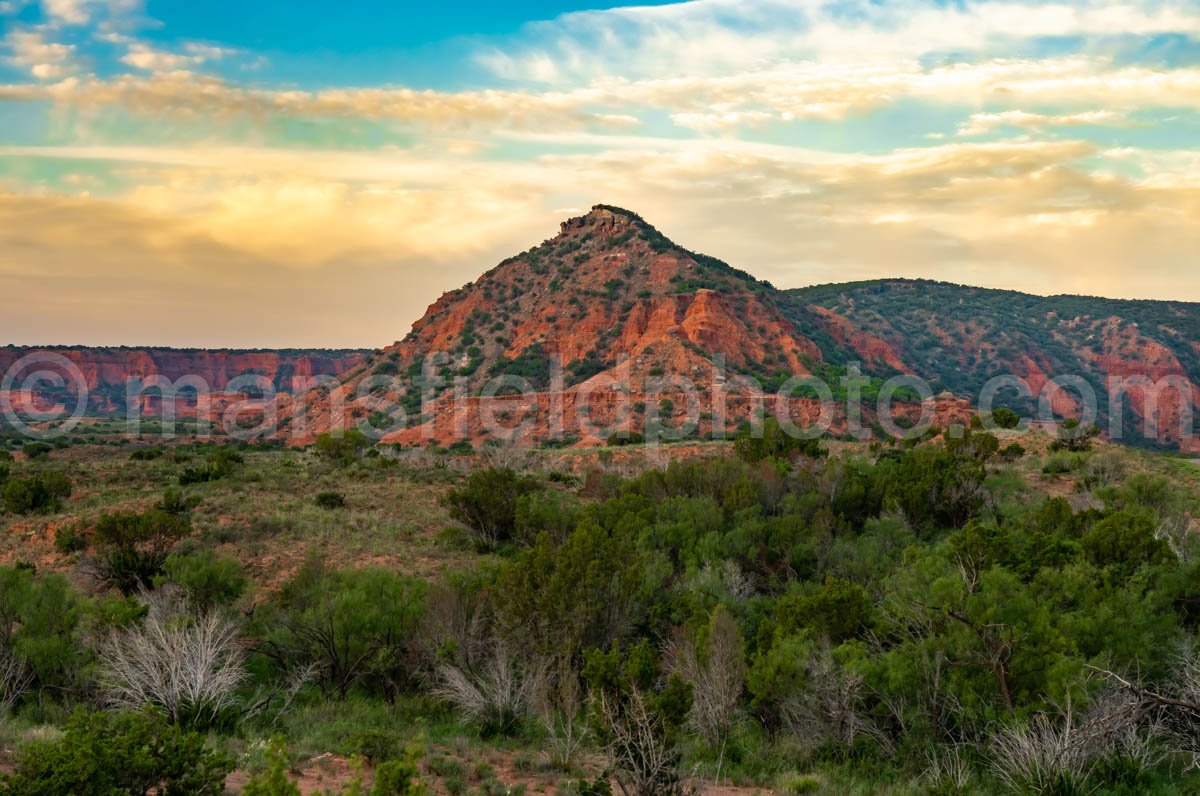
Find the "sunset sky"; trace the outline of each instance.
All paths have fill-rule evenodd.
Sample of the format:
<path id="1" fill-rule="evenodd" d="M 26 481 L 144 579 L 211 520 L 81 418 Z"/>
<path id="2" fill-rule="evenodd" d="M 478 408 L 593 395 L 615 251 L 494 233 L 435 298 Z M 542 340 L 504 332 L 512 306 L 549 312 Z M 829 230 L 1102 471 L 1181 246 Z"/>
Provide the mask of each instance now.
<path id="1" fill-rule="evenodd" d="M 920 277 L 1027 291 L 1200 301 L 1200 0 L 924 1 L 717 0 L 607 8 L 570 3 L 205 0 L 0 0 L 0 344 L 146 344 L 208 346 L 381 346 L 400 338 L 438 295 L 557 232 L 558 222 L 599 202 L 629 207 L 687 248 L 708 252 L 783 287 L 891 276 Z"/>

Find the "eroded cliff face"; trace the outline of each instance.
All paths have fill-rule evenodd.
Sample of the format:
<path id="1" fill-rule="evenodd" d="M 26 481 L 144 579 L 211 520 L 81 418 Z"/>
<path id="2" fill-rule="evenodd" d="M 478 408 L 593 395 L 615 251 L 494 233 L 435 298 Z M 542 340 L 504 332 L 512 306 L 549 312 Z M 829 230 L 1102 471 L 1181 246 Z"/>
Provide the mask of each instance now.
<path id="1" fill-rule="evenodd" d="M 650 368 L 691 360 L 677 351 L 687 346 L 723 356 L 732 368 L 772 367 L 807 373 L 805 360 L 820 361 L 821 350 L 794 328 L 772 303 L 769 289 L 743 273 L 678 248 L 638 217 L 599 206 L 586 215 L 563 222 L 558 236 L 496 267 L 472 284 L 441 296 L 415 325 L 406 339 L 379 355 L 406 363 L 439 352 L 447 354 L 475 387 L 495 371 L 497 364 L 516 359 L 534 349 L 559 358 L 566 369 L 583 360 L 593 360 L 597 373 L 623 359 L 657 351 Z M 474 359 L 480 362 L 469 374 L 457 363 Z"/>
<path id="2" fill-rule="evenodd" d="M 124 400 L 132 380 L 150 384 L 162 379 L 174 385 L 217 392 L 255 388 L 264 380 L 277 392 L 292 393 L 308 389 L 314 379 L 337 379 L 363 360 L 368 352 L 356 350 L 281 351 L 259 350 L 254 351 L 115 347 L 8 347 L 0 348 L 0 374 L 12 372 L 16 379 L 12 385 L 19 388 L 22 379 L 34 370 L 42 369 L 63 376 L 73 389 L 73 374 L 55 364 L 55 357 L 65 358 L 82 378 L 89 395 L 89 408 L 96 413 L 116 412 L 124 409 Z M 138 399 L 147 411 L 157 408 L 157 398 L 146 396 Z"/>
<path id="3" fill-rule="evenodd" d="M 587 214 L 562 223 L 558 236 L 497 266 L 470 285 L 443 295 L 433 303 L 404 340 L 371 356 L 344 379 L 347 391 L 358 395 L 369 378 L 393 377 L 397 383 L 377 395 L 380 403 L 409 401 L 436 375 L 436 400 L 425 408 L 430 416 L 385 440 L 408 441 L 415 436 L 478 439 L 483 432 L 470 422 L 450 419 L 454 395 L 459 414 L 479 415 L 476 399 L 500 375 L 520 378 L 538 397 L 533 399 L 534 439 L 552 435 L 551 416 L 564 417 L 568 435 L 590 440 L 589 424 L 575 422 L 576 407 L 586 404 L 596 427 L 611 423 L 618 392 L 633 406 L 668 399 L 679 411 L 693 389 L 705 415 L 712 415 L 713 387 L 730 377 L 765 378 L 779 374 L 805 374 L 823 358 L 820 348 L 797 330 L 772 301 L 772 288 L 724 264 L 677 247 L 636 215 L 599 205 Z M 330 425 L 330 407 L 319 403 L 303 414 L 293 410 L 308 430 L 301 440 L 310 438 Z M 729 419 L 730 426 L 747 416 L 743 412 Z"/>
<path id="4" fill-rule="evenodd" d="M 852 321 L 824 307 L 814 306 L 811 310 L 824 321 L 823 327 L 840 346 L 854 352 L 868 368 L 875 370 L 889 368 L 899 373 L 907 374 L 912 372 L 892 344 L 867 330 L 859 327 Z"/>
<path id="5" fill-rule="evenodd" d="M 1012 375 L 1024 381 L 1035 398 L 1044 395 L 1053 412 L 1064 417 L 1078 417 L 1084 409 L 1080 394 L 1072 389 L 1056 389 L 1051 382 L 1065 377 L 1083 379 L 1097 395 L 1103 429 L 1118 428 L 1126 438 L 1200 450 L 1195 424 L 1200 408 L 1200 305 L 1171 302 L 1133 302 L 1070 296 L 1040 297 L 930 282 L 884 281 L 790 291 L 790 298 L 808 308 L 826 333 L 868 368 L 914 374 L 966 398 L 977 399 L 983 386 L 994 377 Z"/>

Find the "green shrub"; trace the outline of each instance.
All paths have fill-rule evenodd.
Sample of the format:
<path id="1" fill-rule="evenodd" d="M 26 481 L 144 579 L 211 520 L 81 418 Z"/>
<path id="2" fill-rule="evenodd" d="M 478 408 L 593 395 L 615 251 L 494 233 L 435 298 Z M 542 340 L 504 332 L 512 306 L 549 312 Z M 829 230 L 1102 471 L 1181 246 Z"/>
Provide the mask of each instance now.
<path id="1" fill-rule="evenodd" d="M 65 498 L 69 497 L 72 491 L 72 485 L 67 476 L 55 471 L 49 471 L 22 478 L 10 478 L 4 482 L 3 499 L 5 510 L 15 514 L 54 513 L 60 509 Z"/>
<path id="2" fill-rule="evenodd" d="M 317 494 L 315 498 L 315 502 L 318 507 L 331 510 L 345 507 L 346 503 L 344 494 L 336 491 L 322 491 Z"/>
<path id="3" fill-rule="evenodd" d="M 351 740 L 357 754 L 373 765 L 394 759 L 400 751 L 400 740 L 398 735 L 392 731 L 374 730 L 366 730 L 354 736 Z"/>
<path id="4" fill-rule="evenodd" d="M 550 385 L 550 360 L 541 343 L 534 343 L 513 359 L 501 358 L 494 364 L 489 372 L 491 376 L 507 376 L 526 379 L 535 390 L 546 390 Z M 550 289 L 555 289 L 553 282 Z"/>
<path id="5" fill-rule="evenodd" d="M 163 571 L 166 580 L 179 586 L 185 591 L 192 606 L 201 611 L 232 605 L 245 591 L 249 582 L 243 571 L 241 564 L 235 558 L 218 556 L 210 549 L 200 552 L 170 555 L 163 564 Z"/>
<path id="6" fill-rule="evenodd" d="M 182 796 L 218 796 L 224 792 L 224 781 L 233 767 L 233 760 L 222 752 L 207 748 L 205 736 L 168 724 L 159 714 L 151 712 L 117 715 L 79 711 L 72 715 L 61 738 L 32 743 L 19 754 L 15 773 L 3 782 L 3 792 L 15 796 L 107 796 L 154 793 Z"/>
<path id="7" fill-rule="evenodd" d="M 460 456 L 473 454 L 475 451 L 473 444 L 468 440 L 458 440 L 448 446 L 446 450 L 449 455 Z"/>
<path id="8" fill-rule="evenodd" d="M 19 565 L 15 567 L 0 567 L 0 653 L 22 663 L 22 668 L 27 675 L 28 694 L 37 696 L 38 700 L 74 693 L 81 685 L 84 669 L 91 659 L 90 653 L 78 637 L 84 606 L 63 575 L 35 573 L 32 567 Z M 11 705 L 19 701 L 23 694 L 7 690 L 14 684 L 4 683 L 0 696 Z"/>
<path id="9" fill-rule="evenodd" d="M 999 453 L 1000 460 L 1009 463 L 1017 461 L 1023 457 L 1027 452 L 1025 448 L 1017 443 L 1013 443 L 1003 448 Z"/>
<path id="10" fill-rule="evenodd" d="M 1081 452 L 1089 450 L 1094 439 L 1100 435 L 1100 429 L 1093 425 L 1083 427 L 1077 419 L 1068 419 L 1062 423 L 1058 430 L 1058 438 L 1051 444 L 1051 450 L 1055 451 L 1064 450 L 1074 452 Z"/>
<path id="11" fill-rule="evenodd" d="M 644 435 L 638 432 L 622 431 L 618 431 L 607 438 L 605 442 L 607 446 L 613 447 L 631 445 L 639 445 L 644 443 Z"/>
<path id="12" fill-rule="evenodd" d="M 427 789 L 421 778 L 414 754 L 410 752 L 401 759 L 390 760 L 377 765 L 375 769 L 375 781 L 371 792 L 372 796 L 425 796 Z"/>
<path id="13" fill-rule="evenodd" d="M 159 447 L 149 447 L 136 450 L 129 457 L 131 461 L 152 461 L 163 457 L 164 453 L 163 449 Z"/>
<path id="14" fill-rule="evenodd" d="M 800 456 L 811 458 L 819 458 L 826 454 L 818 439 L 803 439 L 787 434 L 776 418 L 768 418 L 762 424 L 761 433 L 755 434 L 748 428 L 742 430 L 735 436 L 734 445 L 737 455 L 745 461 L 753 463 L 768 459 L 788 460 Z"/>
<path id="15" fill-rule="evenodd" d="M 29 459 L 39 459 L 45 457 L 54 450 L 54 446 L 43 442 L 29 442 L 24 445 L 22 449 L 23 454 Z"/>
<path id="16" fill-rule="evenodd" d="M 1056 455 L 1050 457 L 1042 468 L 1042 473 L 1046 475 L 1058 475 L 1070 473 L 1076 468 L 1078 462 L 1071 457 L 1062 455 Z"/>
<path id="17" fill-rule="evenodd" d="M 808 589 L 803 592 L 780 599 L 776 606 L 776 615 L 781 627 L 786 631 L 792 631 L 807 627 L 837 643 L 851 639 L 869 629 L 874 609 L 869 595 L 861 586 L 844 580 L 828 578 L 822 587 Z"/>
<path id="18" fill-rule="evenodd" d="M 455 758 L 443 756 L 439 755 L 430 759 L 428 762 L 429 771 L 436 776 L 444 778 L 453 777 L 466 778 L 466 768 L 462 761 Z"/>
<path id="19" fill-rule="evenodd" d="M 213 481 L 224 477 L 225 473 L 220 471 L 209 464 L 205 464 L 198 467 L 184 469 L 178 477 L 178 481 L 181 486 L 186 486 Z"/>
<path id="20" fill-rule="evenodd" d="M 182 516 L 199 504 L 199 498 L 192 496 L 185 496 L 182 490 L 174 488 L 167 488 L 156 507 L 169 515 Z"/>
<path id="21" fill-rule="evenodd" d="M 1118 512 L 1096 523 L 1081 539 L 1084 551 L 1096 566 L 1114 568 L 1123 573 L 1130 574 L 1143 564 L 1162 564 L 1175 559 L 1166 541 L 1158 537 L 1156 525 L 1147 515 Z"/>
<path id="22" fill-rule="evenodd" d="M 644 640 L 627 651 L 615 645 L 607 652 L 597 649 L 587 653 L 584 674 L 598 706 L 592 722 L 598 738 L 606 747 L 610 763 L 623 791 L 638 793 L 677 793 L 682 779 L 680 742 L 685 720 L 693 704 L 693 689 L 676 674 L 665 676 L 648 641 Z"/>
<path id="23" fill-rule="evenodd" d="M 1009 408 L 1001 407 L 994 410 L 991 414 L 991 418 L 996 427 L 1009 430 L 1017 428 L 1021 421 L 1021 416 Z"/>
<path id="24" fill-rule="evenodd" d="M 371 444 L 370 439 L 361 431 L 357 429 L 349 429 L 342 432 L 327 432 L 318 436 L 315 445 L 315 452 L 321 458 L 337 466 L 343 467 L 353 463 Z"/>
<path id="25" fill-rule="evenodd" d="M 411 642 L 423 605 L 425 584 L 382 569 L 331 570 L 318 560 L 309 560 L 284 587 L 276 599 L 257 608 L 254 629 L 261 640 L 258 649 L 286 673 L 319 666 L 316 683 L 324 693 L 344 698 L 355 688 L 387 696 L 395 693 L 411 674 L 401 654 Z"/>
<path id="26" fill-rule="evenodd" d="M 473 472 L 469 477 L 465 486 L 450 491 L 444 498 L 444 502 L 453 518 L 463 523 L 473 532 L 479 545 L 486 548 L 512 539 L 516 526 L 517 505 L 520 498 L 538 490 L 539 486 L 536 479 L 518 474 L 510 468 L 489 468 Z"/>
<path id="27" fill-rule="evenodd" d="M 129 596 L 142 588 L 150 588 L 160 574 L 173 546 L 191 531 L 190 521 L 186 517 L 170 514 L 160 509 L 152 509 L 141 513 L 127 512 L 107 514 L 98 521 L 93 538 L 98 549 L 97 564 L 105 581 Z"/>
<path id="28" fill-rule="evenodd" d="M 300 789 L 288 778 L 288 765 L 286 751 L 282 738 L 276 738 L 271 741 L 268 751 L 268 768 L 261 774 L 251 777 L 242 791 L 242 796 L 300 796 Z"/>
<path id="29" fill-rule="evenodd" d="M 586 649 L 609 647 L 643 619 L 652 595 L 653 577 L 649 556 L 639 551 L 635 540 L 628 533 L 613 533 L 592 521 L 585 521 L 557 545 L 547 532 L 539 535 L 534 546 L 521 552 L 500 575 L 496 594 L 497 612 L 507 627 L 518 628 L 524 649 L 546 655 L 581 656 Z"/>
<path id="30" fill-rule="evenodd" d="M 984 487 L 988 474 L 987 465 L 999 450 L 999 442 L 994 435 L 968 432 L 962 438 L 949 440 L 942 448 L 927 446 L 916 447 L 904 453 L 897 464 L 894 478 L 891 483 L 891 493 L 912 527 L 928 534 L 938 528 L 960 529 L 983 509 L 986 492 Z"/>
<path id="31" fill-rule="evenodd" d="M 61 526 L 56 532 L 54 544 L 56 551 L 64 555 L 85 550 L 88 545 L 88 538 L 80 529 L 77 523 Z"/>
<path id="32" fill-rule="evenodd" d="M 179 485 L 183 486 L 214 481 L 224 478 L 232 473 L 236 465 L 242 464 L 244 460 L 241 454 L 230 448 L 221 448 L 209 456 L 205 464 L 191 468 L 186 468 L 178 477 Z"/>

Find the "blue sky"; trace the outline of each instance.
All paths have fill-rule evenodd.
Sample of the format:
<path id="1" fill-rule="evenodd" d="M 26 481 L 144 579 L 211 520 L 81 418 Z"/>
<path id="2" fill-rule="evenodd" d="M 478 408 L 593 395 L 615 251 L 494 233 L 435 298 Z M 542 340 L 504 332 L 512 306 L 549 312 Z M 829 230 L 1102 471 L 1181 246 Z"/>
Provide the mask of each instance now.
<path id="1" fill-rule="evenodd" d="M 600 201 L 632 207 L 689 248 L 707 251 L 783 286 L 890 276 L 926 277 L 1034 292 L 1200 299 L 1200 3 L 1189 0 L 721 0 L 630 6 L 557 3 L 422 5 L 361 0 L 344 9 L 312 2 L 202 3 L 129 0 L 0 0 L 0 292 L 24 297 L 0 317 L 0 342 L 213 345 L 382 345 L 399 338 L 437 295 L 553 233 L 560 219 Z"/>

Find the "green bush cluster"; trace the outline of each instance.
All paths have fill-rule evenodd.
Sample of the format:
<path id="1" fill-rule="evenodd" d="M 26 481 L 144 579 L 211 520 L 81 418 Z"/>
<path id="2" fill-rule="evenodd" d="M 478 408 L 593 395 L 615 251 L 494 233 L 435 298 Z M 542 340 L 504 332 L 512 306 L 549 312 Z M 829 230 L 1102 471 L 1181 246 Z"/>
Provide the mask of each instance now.
<path id="1" fill-rule="evenodd" d="M 117 512 L 104 515 L 97 522 L 93 537 L 97 550 L 97 563 L 105 581 L 128 595 L 136 593 L 139 589 L 151 587 L 155 578 L 162 574 L 164 565 L 174 545 L 190 533 L 191 521 L 186 515 L 168 513 L 159 507 L 142 512 Z"/>
<path id="2" fill-rule="evenodd" d="M 24 749 L 18 758 L 15 774 L 4 778 L 0 792 L 14 796 L 103 796 L 156 793 L 166 796 L 218 796 L 225 792 L 224 783 L 234 764 L 232 758 L 218 750 L 210 749 L 204 736 L 169 724 L 156 713 L 113 715 L 101 712 L 77 711 L 67 722 L 61 738 L 35 742 Z"/>
<path id="3" fill-rule="evenodd" d="M 370 441 L 366 434 L 357 429 L 349 429 L 341 432 L 327 432 L 318 436 L 314 448 L 317 455 L 326 461 L 341 467 L 348 466 L 361 456 L 370 446 Z"/>
<path id="4" fill-rule="evenodd" d="M 171 554 L 163 563 L 162 574 L 155 582 L 170 582 L 183 589 L 191 606 L 202 612 L 233 605 L 248 589 L 250 582 L 237 559 L 217 555 L 211 550 L 201 550 L 196 552 Z"/>
<path id="5" fill-rule="evenodd" d="M 464 486 L 451 490 L 443 499 L 452 517 L 468 527 L 481 547 L 489 548 L 512 540 L 516 530 L 518 508 L 522 498 L 536 491 L 539 486 L 536 479 L 520 475 L 510 468 L 486 468 L 471 472 Z"/>
<path id="6" fill-rule="evenodd" d="M 283 674 L 313 668 L 315 681 L 323 693 L 342 698 L 357 690 L 391 699 L 408 682 L 413 674 L 403 655 L 410 648 L 423 606 L 424 582 L 404 578 L 384 569 L 332 570 L 316 559 L 308 561 L 273 601 L 256 609 L 253 630 L 260 636 L 259 653 Z"/>
<path id="7" fill-rule="evenodd" d="M 331 510 L 345 507 L 346 503 L 344 494 L 340 492 L 329 490 L 317 492 L 314 501 L 318 507 Z"/>
<path id="8" fill-rule="evenodd" d="M 16 514 L 43 514 L 57 512 L 62 506 L 62 502 L 72 494 L 72 485 L 70 479 L 65 475 L 56 471 L 46 471 L 23 477 L 9 476 L 6 470 L 0 473 L 0 484 L 3 488 L 3 503 L 6 511 Z"/>
<path id="9" fill-rule="evenodd" d="M 237 465 L 243 464 L 245 458 L 235 450 L 227 447 L 221 447 L 211 454 L 204 463 L 196 467 L 185 468 L 179 475 L 178 480 L 180 486 L 186 486 L 219 480 L 231 474 Z"/>

